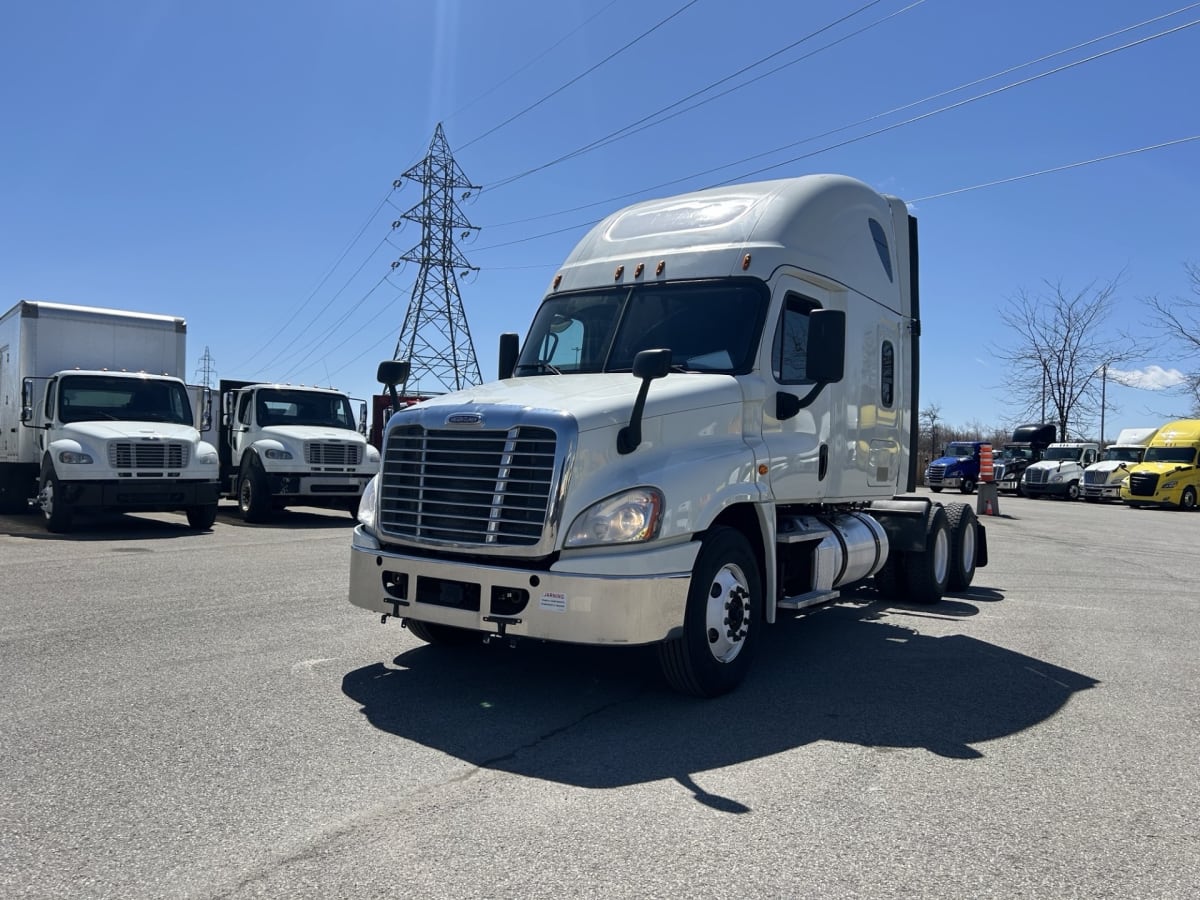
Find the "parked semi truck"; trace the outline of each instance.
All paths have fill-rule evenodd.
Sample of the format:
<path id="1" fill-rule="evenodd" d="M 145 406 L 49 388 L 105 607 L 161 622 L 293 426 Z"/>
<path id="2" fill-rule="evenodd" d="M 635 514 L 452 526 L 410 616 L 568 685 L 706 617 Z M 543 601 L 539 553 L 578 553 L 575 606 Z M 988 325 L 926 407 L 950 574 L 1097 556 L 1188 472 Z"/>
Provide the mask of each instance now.
<path id="1" fill-rule="evenodd" d="M 837 599 L 841 588 L 871 580 L 884 596 L 898 602 L 929 603 L 968 585 L 986 558 L 986 533 L 967 504 L 941 504 L 915 490 L 919 319 L 917 225 L 904 203 L 845 176 L 818 175 L 718 188 L 637 204 L 608 216 L 582 239 L 554 277 L 524 340 L 502 335 L 498 381 L 429 399 L 392 415 L 385 432 L 382 468 L 364 495 L 352 541 L 349 599 L 354 604 L 405 624 L 416 637 L 433 644 L 492 637 L 599 645 L 655 645 L 666 681 L 680 691 L 710 697 L 740 683 L 767 626 Z M 378 372 L 389 391 L 403 390 L 408 363 L 388 360 Z"/>
<path id="2" fill-rule="evenodd" d="M 106 511 L 184 511 L 191 528 L 210 529 L 217 511 L 217 449 L 200 438 L 189 388 L 182 379 L 186 366 L 186 322 L 179 317 L 25 300 L 0 317 L 0 512 L 20 512 L 35 502 L 51 532 L 70 532 L 79 513 Z"/>
<path id="3" fill-rule="evenodd" d="M 931 462 L 927 467 L 924 474 L 925 484 L 935 493 L 939 493 L 945 488 L 958 488 L 964 495 L 973 493 L 979 480 L 982 448 L 989 445 L 985 442 L 972 442 L 956 441 L 948 444 L 943 451 L 943 455 Z"/>
<path id="4" fill-rule="evenodd" d="M 1084 470 L 1080 488 L 1082 498 L 1090 503 L 1102 500 L 1119 500 L 1122 485 L 1127 478 L 1131 467 L 1142 461 L 1147 445 L 1158 429 L 1149 427 L 1121 429 L 1114 443 L 1104 448 L 1099 459 Z"/>
<path id="5" fill-rule="evenodd" d="M 1054 497 L 1076 500 L 1080 495 L 1080 486 L 1084 469 L 1096 461 L 1099 451 L 1098 444 L 1091 442 L 1058 442 L 1048 445 L 1041 460 L 1028 466 L 1023 473 L 1021 484 L 1021 494 L 1032 497 Z"/>
<path id="6" fill-rule="evenodd" d="M 1040 460 L 1046 448 L 1056 440 L 1057 428 L 1054 424 L 1028 424 L 1019 426 L 1014 430 L 1011 441 L 1004 444 L 996 455 L 994 461 L 994 475 L 998 490 L 1023 494 L 1022 480 L 1025 469 L 1031 464 Z"/>
<path id="7" fill-rule="evenodd" d="M 1173 506 L 1183 510 L 1195 510 L 1200 496 L 1200 419 L 1176 420 L 1162 426 L 1150 441 L 1141 462 L 1130 469 L 1129 476 L 1121 486 L 1121 499 L 1130 506 L 1156 505 Z"/>
<path id="8" fill-rule="evenodd" d="M 239 512 L 247 522 L 264 521 L 275 510 L 294 505 L 344 509 L 355 516 L 365 485 L 378 469 L 380 453 L 365 440 L 365 403 L 356 422 L 351 399 L 344 393 L 333 389 L 285 384 L 220 380 L 221 410 L 218 439 L 222 495 L 237 502 Z"/>

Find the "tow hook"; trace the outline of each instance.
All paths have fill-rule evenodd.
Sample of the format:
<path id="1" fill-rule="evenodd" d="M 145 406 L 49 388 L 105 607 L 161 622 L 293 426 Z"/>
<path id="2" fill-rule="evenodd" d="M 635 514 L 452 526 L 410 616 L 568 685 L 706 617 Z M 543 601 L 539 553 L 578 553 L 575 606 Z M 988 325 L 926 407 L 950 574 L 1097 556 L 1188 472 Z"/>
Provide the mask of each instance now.
<path id="1" fill-rule="evenodd" d="M 496 624 L 497 628 L 496 634 L 486 634 L 483 639 L 484 644 L 489 644 L 493 638 L 499 638 L 503 640 L 506 636 L 506 628 L 510 625 L 520 624 L 523 620 L 519 617 L 499 616 L 484 616 L 483 621 Z M 509 637 L 509 646 L 515 648 L 517 641 L 515 637 Z"/>

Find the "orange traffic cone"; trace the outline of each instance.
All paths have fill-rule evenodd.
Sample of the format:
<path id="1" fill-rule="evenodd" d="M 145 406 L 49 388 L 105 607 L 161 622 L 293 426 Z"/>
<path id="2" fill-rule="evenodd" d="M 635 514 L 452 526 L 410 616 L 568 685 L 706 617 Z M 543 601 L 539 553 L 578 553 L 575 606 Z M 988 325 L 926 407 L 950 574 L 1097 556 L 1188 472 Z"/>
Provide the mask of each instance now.
<path id="1" fill-rule="evenodd" d="M 990 498 L 985 501 L 986 503 L 984 513 L 984 515 L 990 516 L 994 515 L 992 504 Z"/>

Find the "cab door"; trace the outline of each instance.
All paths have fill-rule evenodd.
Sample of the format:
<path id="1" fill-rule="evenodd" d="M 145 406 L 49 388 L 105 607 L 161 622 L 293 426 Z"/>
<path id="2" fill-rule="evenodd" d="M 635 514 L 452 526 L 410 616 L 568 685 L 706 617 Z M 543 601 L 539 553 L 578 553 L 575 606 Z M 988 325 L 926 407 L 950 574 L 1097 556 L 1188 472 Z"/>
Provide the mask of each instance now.
<path id="1" fill-rule="evenodd" d="M 827 491 L 832 449 L 829 445 L 831 430 L 831 392 L 828 385 L 820 387 L 809 377 L 806 363 L 812 311 L 827 307 L 830 298 L 827 292 L 794 278 L 784 278 L 780 284 L 784 297 L 778 318 L 766 328 L 771 337 L 769 363 L 762 368 L 767 390 L 764 404 L 762 429 L 770 489 L 777 503 L 808 502 L 822 499 Z"/>

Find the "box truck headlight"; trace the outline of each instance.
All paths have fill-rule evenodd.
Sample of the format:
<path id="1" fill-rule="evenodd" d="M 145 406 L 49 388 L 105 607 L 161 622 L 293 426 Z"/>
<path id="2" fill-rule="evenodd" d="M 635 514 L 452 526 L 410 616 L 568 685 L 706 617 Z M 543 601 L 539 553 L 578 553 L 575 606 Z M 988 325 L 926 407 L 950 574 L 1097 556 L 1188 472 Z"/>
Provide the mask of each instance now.
<path id="1" fill-rule="evenodd" d="M 380 460 L 380 455 L 379 450 L 372 445 L 368 444 L 366 447 L 366 461 L 369 463 L 378 463 Z"/>
<path id="2" fill-rule="evenodd" d="M 377 486 L 377 476 L 372 476 L 367 483 L 361 496 L 357 514 L 357 520 L 368 531 L 374 532 L 375 526 L 375 517 Z"/>
<path id="3" fill-rule="evenodd" d="M 59 451 L 58 457 L 58 461 L 65 464 L 93 464 L 93 459 L 89 454 L 81 452 L 67 450 Z"/>
<path id="4" fill-rule="evenodd" d="M 219 463 L 218 456 L 216 450 L 211 450 L 198 454 L 197 459 L 197 463 L 204 465 L 214 465 Z"/>
<path id="5" fill-rule="evenodd" d="M 292 452 L 281 449 L 269 448 L 265 450 L 264 454 L 267 459 L 276 460 L 289 460 L 293 458 Z"/>
<path id="6" fill-rule="evenodd" d="M 664 502 L 661 492 L 654 488 L 642 487 L 623 492 L 593 505 L 576 518 L 567 535 L 565 546 L 569 548 L 618 543 L 629 543 L 646 541 L 655 537 L 659 530 Z"/>

